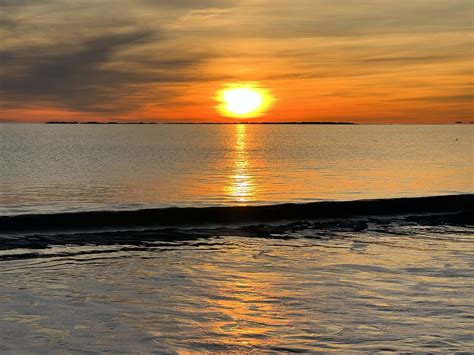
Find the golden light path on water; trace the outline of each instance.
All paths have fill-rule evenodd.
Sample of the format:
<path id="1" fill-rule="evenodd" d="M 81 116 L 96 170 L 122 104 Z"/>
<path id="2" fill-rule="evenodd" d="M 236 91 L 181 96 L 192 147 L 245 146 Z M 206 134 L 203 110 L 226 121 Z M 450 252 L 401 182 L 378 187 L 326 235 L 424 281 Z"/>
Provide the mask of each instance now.
<path id="1" fill-rule="evenodd" d="M 249 172 L 250 170 L 249 161 L 246 148 L 246 130 L 247 128 L 245 124 L 239 124 L 235 126 L 235 148 L 234 169 L 233 173 L 230 177 L 230 182 L 226 192 L 236 200 L 243 203 L 247 202 L 255 197 L 255 184 L 252 177 Z"/>

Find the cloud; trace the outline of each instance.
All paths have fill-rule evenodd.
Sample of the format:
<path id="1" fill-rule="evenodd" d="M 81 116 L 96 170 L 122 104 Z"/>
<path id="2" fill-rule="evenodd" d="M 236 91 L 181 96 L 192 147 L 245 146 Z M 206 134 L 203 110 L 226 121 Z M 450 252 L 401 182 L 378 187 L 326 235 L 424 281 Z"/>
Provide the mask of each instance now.
<path id="1" fill-rule="evenodd" d="M 392 100 L 394 101 L 414 101 L 434 103 L 444 103 L 463 104 L 467 104 L 471 105 L 474 101 L 474 93 L 466 93 L 468 94 L 448 95 L 444 95 L 426 96 L 410 98 L 400 98 Z M 474 111 L 474 107 L 471 108 L 471 114 Z"/>
<path id="2" fill-rule="evenodd" d="M 257 10 L 259 17 L 268 19 L 253 27 L 241 26 L 254 35 L 273 37 L 314 37 L 337 36 L 348 37 L 370 35 L 382 35 L 386 34 L 455 31 L 469 31 L 472 26 L 472 17 L 473 3 L 469 0 L 421 0 L 409 1 L 387 0 L 368 0 L 364 1 L 342 0 L 335 1 L 331 0 L 293 0 L 290 7 L 285 0 L 264 1 Z"/>
<path id="3" fill-rule="evenodd" d="M 29 49 L 29 51 L 5 52 L 0 54 L 6 66 L 18 66 L 18 70 L 3 74 L 1 89 L 2 97 L 13 101 L 19 101 L 23 100 L 36 102 L 41 101 L 54 102 L 77 109 L 96 109 L 100 104 L 117 98 L 117 87 L 143 81 L 130 73 L 107 69 L 103 67 L 115 52 L 123 48 L 144 40 L 147 36 L 146 31 L 126 34 L 105 36 L 92 39 L 76 44 L 76 48 L 70 49 L 64 53 L 56 53 L 58 48 Z"/>
<path id="4" fill-rule="evenodd" d="M 163 105 L 168 102 L 174 106 L 180 104 L 179 91 L 175 86 L 209 80 L 216 80 L 216 75 L 200 73 L 197 68 L 209 55 L 203 50 L 190 49 L 187 42 L 181 43 L 165 28 L 174 18 L 189 12 L 230 5 L 231 1 L 206 0 L 197 2 L 184 0 L 164 1 L 131 1 L 83 0 L 75 2 L 44 0 L 3 0 L 0 31 L 0 91 L 2 107 L 58 107 L 80 111 L 106 112 L 117 114 L 133 110 L 150 103 Z"/>
<path id="5" fill-rule="evenodd" d="M 105 35 L 77 43 L 66 51 L 62 51 L 56 45 L 49 48 L 30 48 L 24 51 L 0 52 L 3 65 L 17 70 L 4 71 L 0 88 L 1 96 L 14 105 L 20 102 L 32 103 L 36 105 L 40 102 L 54 103 L 70 109 L 88 111 L 108 111 L 115 112 L 125 109 L 132 109 L 150 99 L 143 95 L 147 90 L 143 86 L 157 84 L 170 84 L 203 80 L 198 75 L 187 70 L 201 60 L 199 56 L 195 58 L 190 57 L 173 59 L 165 58 L 161 59 L 157 58 L 138 61 L 139 66 L 125 70 L 110 65 L 116 60 L 120 51 L 130 50 L 135 46 L 146 43 L 152 34 L 146 31 Z M 153 91 L 153 100 L 166 100 L 174 94 L 168 87 Z M 130 97 L 126 102 L 120 102 L 121 97 Z M 146 70 L 145 63 L 152 68 L 152 72 Z"/>
<path id="6" fill-rule="evenodd" d="M 76 112 L 93 112 L 115 115 L 132 112 L 154 104 L 172 110 L 181 104 L 193 110 L 193 102 L 200 103 L 196 93 L 207 84 L 207 90 L 229 81 L 245 81 L 264 80 L 273 85 L 285 80 L 285 87 L 292 87 L 299 97 L 310 97 L 314 91 L 318 96 L 345 99 L 361 97 L 376 103 L 378 98 L 426 97 L 425 103 L 433 102 L 428 97 L 444 97 L 446 102 L 460 102 L 467 87 L 461 84 L 471 80 L 472 0 L 362 0 L 132 0 L 0 0 L 0 104 L 9 109 L 51 107 L 62 108 Z M 207 93 L 201 97 L 212 97 L 213 92 Z M 308 116 L 314 115 L 308 108 Z"/>
<path id="7" fill-rule="evenodd" d="M 145 4 L 165 9 L 184 10 L 193 10 L 209 8 L 216 8 L 232 6 L 237 2 L 234 0 L 198 0 L 200 1 L 192 0 L 140 0 Z"/>

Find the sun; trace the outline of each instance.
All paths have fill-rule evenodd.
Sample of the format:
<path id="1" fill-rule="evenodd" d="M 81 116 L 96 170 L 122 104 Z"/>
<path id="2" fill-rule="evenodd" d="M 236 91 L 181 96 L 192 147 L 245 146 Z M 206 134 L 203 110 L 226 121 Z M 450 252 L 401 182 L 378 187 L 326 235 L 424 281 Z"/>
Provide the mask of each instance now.
<path id="1" fill-rule="evenodd" d="M 228 117 L 241 118 L 251 118 L 260 116 L 266 113 L 273 101 L 273 99 L 268 90 L 262 88 L 255 83 L 237 83 L 235 84 L 228 84 L 218 92 L 216 99 L 219 103 L 217 108 L 221 115 Z"/>

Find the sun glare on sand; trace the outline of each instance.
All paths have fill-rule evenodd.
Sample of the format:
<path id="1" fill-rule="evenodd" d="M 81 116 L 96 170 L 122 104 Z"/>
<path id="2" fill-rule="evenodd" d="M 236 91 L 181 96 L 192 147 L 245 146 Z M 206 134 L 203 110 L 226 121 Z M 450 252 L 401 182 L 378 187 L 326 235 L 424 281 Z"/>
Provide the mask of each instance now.
<path id="1" fill-rule="evenodd" d="M 264 89 L 253 83 L 241 83 L 237 84 L 231 84 L 227 85 L 218 92 L 216 99 L 219 104 L 217 108 L 220 114 L 227 117 L 242 118 L 252 118 L 262 116 L 270 107 L 273 101 L 273 98 L 268 90 Z"/>

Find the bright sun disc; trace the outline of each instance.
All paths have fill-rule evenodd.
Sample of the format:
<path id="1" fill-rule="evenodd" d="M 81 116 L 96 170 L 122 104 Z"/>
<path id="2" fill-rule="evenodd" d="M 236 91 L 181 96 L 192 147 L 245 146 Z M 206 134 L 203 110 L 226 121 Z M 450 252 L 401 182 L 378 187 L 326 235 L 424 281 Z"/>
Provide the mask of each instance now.
<path id="1" fill-rule="evenodd" d="M 218 92 L 216 99 L 220 103 L 217 107 L 219 111 L 223 116 L 239 118 L 249 118 L 261 116 L 267 111 L 271 104 L 272 98 L 268 91 L 259 87 L 254 84 L 230 84 Z"/>

